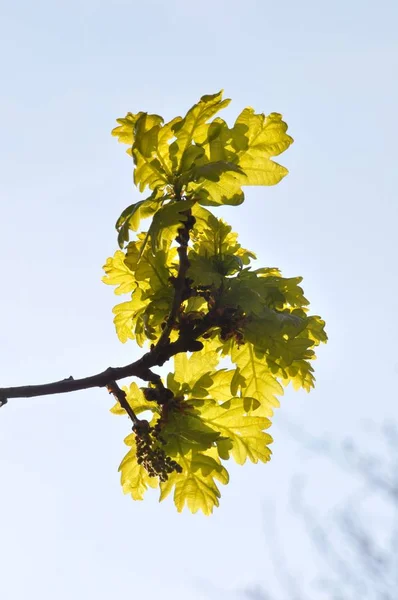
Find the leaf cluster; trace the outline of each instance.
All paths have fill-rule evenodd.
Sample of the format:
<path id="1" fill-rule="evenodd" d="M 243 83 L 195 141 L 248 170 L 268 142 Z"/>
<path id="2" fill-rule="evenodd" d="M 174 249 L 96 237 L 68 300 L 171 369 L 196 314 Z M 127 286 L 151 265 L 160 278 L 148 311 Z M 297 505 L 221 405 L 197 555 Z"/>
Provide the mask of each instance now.
<path id="1" fill-rule="evenodd" d="M 129 206 L 120 216 L 116 224 L 120 249 L 106 261 L 104 283 L 116 286 L 115 294 L 130 294 L 129 300 L 116 305 L 113 311 L 117 335 L 123 343 L 132 338 L 141 346 L 149 343 L 151 351 L 168 350 L 167 357 L 174 355 L 174 369 L 165 380 L 159 379 L 140 389 L 134 382 L 125 390 L 128 403 L 137 416 L 145 411 L 149 418 L 144 428 L 135 428 L 125 441 L 130 449 L 120 465 L 123 489 L 135 499 L 142 499 L 147 487 L 160 488 L 160 501 L 172 492 L 178 511 L 186 505 L 193 512 L 200 510 L 209 515 L 219 503 L 219 485 L 228 483 L 229 476 L 224 463 L 232 457 L 239 464 L 269 460 L 271 438 L 266 430 L 287 384 L 309 391 L 315 383 L 311 362 L 315 357 L 314 348 L 327 339 L 322 318 L 310 314 L 299 277 L 284 278 L 277 268 L 254 268 L 255 255 L 240 246 L 237 235 L 224 221 L 215 217 L 206 207 L 225 204 L 240 205 L 244 198 L 244 185 L 276 185 L 288 171 L 272 160 L 292 143 L 280 114 L 273 113 L 267 117 L 248 107 L 242 111 L 231 128 L 215 114 L 230 103 L 220 93 L 202 97 L 183 118 L 178 117 L 167 123 L 158 115 L 128 113 L 112 133 L 127 145 L 134 162 L 134 181 L 140 190 L 151 189 L 150 196 Z M 138 231 L 142 219 L 151 218 L 149 227 L 130 240 L 131 233 Z M 126 414 L 117 403 L 112 412 Z M 226 358 L 233 368 L 224 368 Z"/>

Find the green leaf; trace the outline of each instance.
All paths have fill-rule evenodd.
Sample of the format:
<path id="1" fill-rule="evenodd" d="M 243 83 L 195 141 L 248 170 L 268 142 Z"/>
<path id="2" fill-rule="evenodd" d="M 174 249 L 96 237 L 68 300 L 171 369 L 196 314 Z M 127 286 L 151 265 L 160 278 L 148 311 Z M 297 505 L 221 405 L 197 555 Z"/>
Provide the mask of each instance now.
<path id="1" fill-rule="evenodd" d="M 244 109 L 238 117 L 232 130 L 232 140 L 231 144 L 237 152 L 241 163 L 243 156 L 251 155 L 254 158 L 263 155 L 270 157 L 276 156 L 282 153 L 293 143 L 293 139 L 286 133 L 288 127 L 279 113 L 272 113 L 267 116 L 263 114 L 256 114 L 253 108 L 249 107 Z"/>
<path id="2" fill-rule="evenodd" d="M 141 192 L 147 187 L 153 190 L 157 188 L 163 189 L 169 182 L 167 175 L 164 172 L 160 162 L 157 158 L 150 158 L 145 157 L 137 151 L 133 150 L 133 154 L 135 165 L 134 178 L 134 182 L 138 187 Z"/>
<path id="3" fill-rule="evenodd" d="M 184 154 L 189 151 L 189 148 L 195 140 L 195 136 L 200 136 L 201 129 L 212 116 L 229 104 L 230 100 L 222 100 L 222 90 L 218 93 L 213 95 L 206 95 L 201 97 L 200 101 L 191 108 L 183 119 L 174 125 L 173 129 L 176 139 L 170 146 L 170 154 L 174 172 L 181 173 L 181 165 L 184 159 Z"/>
<path id="4" fill-rule="evenodd" d="M 167 287 L 170 275 L 176 272 L 168 267 L 175 257 L 176 249 L 171 249 L 167 250 L 161 249 L 154 256 L 148 246 L 142 254 L 141 252 L 141 242 L 130 242 L 127 248 L 125 263 L 133 273 L 138 284 L 143 290 L 154 292 Z"/>
<path id="5" fill-rule="evenodd" d="M 252 398 L 232 398 L 220 405 L 213 401 L 205 400 L 200 411 L 200 416 L 203 421 L 221 433 L 221 436 L 229 439 L 231 443 L 230 452 L 237 463 L 243 465 L 248 457 L 253 463 L 270 461 L 271 452 L 268 446 L 272 441 L 271 436 L 262 431 L 271 425 L 269 419 L 257 415 L 256 410 L 260 403 Z M 221 444 L 221 448 L 225 448 L 225 444 Z"/>
<path id="6" fill-rule="evenodd" d="M 148 339 L 153 341 L 158 340 L 162 332 L 162 324 L 169 313 L 172 304 L 173 294 L 173 288 L 170 286 L 159 290 L 152 295 L 148 293 L 149 301 L 144 313 L 141 316 L 144 332 Z M 141 346 L 145 340 L 137 340 Z"/>
<path id="7" fill-rule="evenodd" d="M 256 399 L 261 403 L 261 407 L 257 410 L 264 416 L 272 416 L 274 408 L 279 407 L 280 403 L 276 396 L 284 393 L 283 389 L 281 385 L 270 371 L 265 356 L 255 349 L 251 343 L 246 343 L 240 347 L 234 346 L 232 350 L 231 357 L 232 361 L 239 367 L 241 375 L 245 378 L 245 386 L 242 391 L 245 396 L 251 397 Z"/>
<path id="8" fill-rule="evenodd" d="M 206 224 L 198 230 L 195 225 L 193 233 L 193 239 L 194 243 L 193 248 L 196 253 L 200 255 L 212 257 L 214 256 L 233 255 L 239 250 L 240 245 L 237 241 L 237 234 L 232 232 L 232 228 L 221 219 L 217 219 L 210 212 Z"/>
<path id="9" fill-rule="evenodd" d="M 251 320 L 255 314 L 256 315 L 263 312 L 266 300 L 259 293 L 256 288 L 254 278 L 248 278 L 244 272 L 241 277 L 241 273 L 236 277 L 229 279 L 224 288 L 220 303 L 221 306 L 235 306 L 240 308 L 244 311 L 246 315 L 250 315 Z"/>
<path id="10" fill-rule="evenodd" d="M 218 267 L 216 261 L 212 258 L 205 256 L 198 255 L 191 251 L 189 254 L 189 260 L 190 264 L 187 275 L 193 281 L 193 285 L 198 286 L 196 287 L 211 286 L 220 287 L 224 278 L 223 274 Z"/>
<path id="11" fill-rule="evenodd" d="M 192 173 L 193 169 L 192 167 L 197 164 L 202 164 L 204 157 L 205 161 L 204 150 L 201 146 L 192 145 L 188 146 L 182 157 L 181 164 L 179 170 L 182 174 L 178 179 L 180 186 L 184 185 L 191 180 L 189 176 Z"/>
<path id="12" fill-rule="evenodd" d="M 313 375 L 314 370 L 310 363 L 306 360 L 296 360 L 291 364 L 284 368 L 284 379 L 281 381 L 287 386 L 291 381 L 294 388 L 295 389 L 303 388 L 308 392 L 315 387 L 315 379 Z"/>
<path id="13" fill-rule="evenodd" d="M 127 144 L 130 146 L 132 146 L 134 142 L 135 132 L 135 125 L 137 121 L 144 113 L 142 112 L 135 114 L 128 112 L 125 118 L 118 118 L 117 121 L 120 125 L 112 130 L 112 135 L 117 137 L 119 142 Z"/>
<path id="14" fill-rule="evenodd" d="M 271 160 L 270 157 L 276 156 L 287 149 L 294 140 L 286 134 L 287 126 L 282 120 L 282 116 L 277 113 L 272 113 L 266 117 L 264 114 L 256 114 L 252 108 L 245 108 L 236 120 L 233 130 L 232 142 L 238 154 L 238 163 L 246 175 L 246 179 L 241 179 L 242 185 L 275 185 L 288 173 L 287 169 Z"/>
<path id="15" fill-rule="evenodd" d="M 233 172 L 238 173 L 244 176 L 244 173 L 241 168 L 233 163 L 225 161 L 218 161 L 214 162 L 209 162 L 199 166 L 195 166 L 187 172 L 183 179 L 184 184 L 190 181 L 196 182 L 202 180 L 206 180 L 214 182 L 219 182 L 222 174 L 229 172 Z M 201 149 L 202 153 L 203 149 Z"/>
<path id="16" fill-rule="evenodd" d="M 302 277 L 287 278 L 283 278 L 278 269 L 271 269 L 264 268 L 253 271 L 257 278 L 256 287 L 259 293 L 268 297 L 272 296 L 273 300 L 282 299 L 282 301 L 274 305 L 275 308 L 282 308 L 286 305 L 294 307 L 300 307 L 307 306 L 309 303 L 304 294 L 303 289 L 298 285 L 302 282 Z"/>
<path id="17" fill-rule="evenodd" d="M 101 280 L 108 285 L 116 285 L 115 294 L 119 295 L 130 292 L 135 289 L 136 284 L 133 272 L 128 267 L 125 262 L 125 257 L 124 253 L 120 251 L 116 251 L 113 257 L 107 259 L 103 268 L 106 274 Z"/>
<path id="18" fill-rule="evenodd" d="M 193 200 L 184 200 L 186 201 L 172 202 L 161 207 L 155 214 L 148 232 L 151 242 L 152 253 L 155 255 L 157 251 L 165 240 L 168 246 L 173 240 L 177 234 L 177 230 L 188 217 L 185 213 L 194 205 L 195 201 Z"/>
<path id="19" fill-rule="evenodd" d="M 121 342 L 124 343 L 129 339 L 135 339 L 135 336 L 133 332 L 133 322 L 139 312 L 143 311 L 148 303 L 148 300 L 144 301 L 142 299 L 142 290 L 138 289 L 133 294 L 131 300 L 117 305 L 113 308 L 113 313 L 115 314 L 114 323 L 116 328 L 116 332 Z"/>
<path id="20" fill-rule="evenodd" d="M 169 123 L 161 137 L 161 141 L 159 141 L 163 120 L 161 116 L 143 113 L 136 122 L 135 127 L 135 139 L 131 151 L 135 164 L 134 177 L 134 181 L 141 191 L 148 187 L 154 190 L 157 188 L 164 189 L 165 185 L 173 183 L 173 176 L 167 165 L 167 161 L 163 155 L 160 147 L 164 150 L 165 144 L 167 144 L 167 136 L 171 134 L 171 129 Z M 178 120 L 174 120 L 173 126 L 178 125 Z"/>
<path id="21" fill-rule="evenodd" d="M 134 500 L 143 500 L 143 497 L 148 487 L 156 488 L 160 485 L 157 477 L 150 477 L 144 467 L 138 464 L 136 450 L 135 435 L 133 433 L 127 437 L 125 442 L 132 447 L 122 460 L 118 470 L 121 472 L 121 482 L 124 494 L 130 494 Z"/>
<path id="22" fill-rule="evenodd" d="M 322 342 L 326 343 L 328 339 L 327 335 L 325 331 L 325 321 L 318 316 L 313 315 L 307 317 L 307 325 L 304 334 L 307 335 L 310 340 L 312 340 L 315 346 Z"/>
<path id="23" fill-rule="evenodd" d="M 205 181 L 199 184 L 190 184 L 189 189 L 198 195 L 201 204 L 208 205 L 229 204 L 238 205 L 244 201 L 242 186 L 251 185 L 276 185 L 288 172 L 286 168 L 272 161 L 270 157 L 276 156 L 288 148 L 293 141 L 291 137 L 286 134 L 287 126 L 278 113 L 272 113 L 267 117 L 263 114 L 255 114 L 253 108 L 245 108 L 237 119 L 233 128 L 229 129 L 226 123 L 220 119 L 216 119 L 212 127 L 202 128 L 202 136 L 199 140 L 205 149 L 207 158 L 212 162 L 216 160 L 235 163 L 242 171 L 233 173 L 228 172 L 221 174 L 217 181 Z"/>
<path id="24" fill-rule="evenodd" d="M 237 241 L 237 234 L 232 232 L 230 226 L 220 219 L 216 218 L 206 211 L 200 222 L 195 224 L 192 237 L 194 243 L 188 254 L 190 263 L 188 274 L 196 286 L 206 286 L 213 285 L 217 287 L 225 285 L 224 278 L 229 277 L 242 269 L 246 265 L 250 263 L 251 258 L 255 258 L 254 254 L 242 248 Z M 194 215 L 199 214 L 195 206 Z"/>
<path id="25" fill-rule="evenodd" d="M 185 412 L 172 411 L 168 416 L 167 423 L 163 426 L 162 434 L 166 441 L 165 450 L 168 455 L 176 457 L 185 455 L 193 450 L 202 451 L 209 449 L 220 436 L 219 432 L 215 430 L 208 425 L 191 410 L 190 411 L 187 406 Z"/>
<path id="26" fill-rule="evenodd" d="M 243 203 L 244 199 L 244 194 L 241 188 L 243 184 L 239 181 L 237 173 L 227 171 L 220 175 L 219 180 L 215 181 L 206 180 L 198 183 L 190 182 L 187 187 L 187 193 L 196 198 L 201 205 L 206 206 L 213 206 L 226 205 L 237 206 Z M 240 175 L 241 179 L 246 176 Z M 249 185 L 248 181 L 246 184 Z"/>
<path id="27" fill-rule="evenodd" d="M 139 227 L 141 220 L 153 215 L 159 207 L 159 203 L 166 198 L 159 196 L 157 188 L 155 189 L 152 195 L 146 199 L 135 203 L 127 207 L 120 215 L 116 223 L 116 228 L 119 232 L 118 239 L 118 243 L 121 248 L 123 248 L 125 242 L 128 242 L 129 238 L 129 230 L 137 231 Z"/>
<path id="28" fill-rule="evenodd" d="M 174 365 L 175 371 L 174 375 L 175 381 L 181 384 L 185 384 L 189 389 L 193 389 L 200 378 L 212 371 L 212 370 L 218 363 L 220 359 L 217 352 L 201 352 L 193 352 L 190 357 L 185 353 L 177 354 L 174 358 Z"/>
<path id="29" fill-rule="evenodd" d="M 149 158 L 153 155 L 157 148 L 158 133 L 163 123 L 163 119 L 161 116 L 154 114 L 142 113 L 135 123 L 135 138 L 133 146 L 133 151 L 135 150 L 140 153 L 142 157 Z"/>
<path id="30" fill-rule="evenodd" d="M 174 129 L 178 123 L 182 121 L 182 118 L 178 116 L 173 119 L 169 122 L 164 125 L 159 131 L 157 142 L 157 148 L 156 155 L 163 167 L 165 172 L 172 175 L 173 171 L 172 160 L 170 156 L 170 141 L 174 136 Z"/>
<path id="31" fill-rule="evenodd" d="M 171 265 L 177 249 L 159 250 L 155 257 L 148 246 L 140 258 L 141 239 L 136 242 L 129 242 L 126 257 L 123 252 L 118 251 L 113 259 L 108 259 L 106 266 L 107 275 L 104 279 L 105 283 L 122 286 L 115 293 L 129 291 L 134 285 L 134 290 L 130 301 L 122 303 L 114 307 L 113 311 L 115 315 L 114 321 L 118 337 L 123 343 L 130 339 L 135 339 L 141 347 L 147 340 L 156 341 L 161 334 L 161 325 L 170 310 L 173 294 L 173 289 L 168 280 L 170 276 L 176 274 L 176 267 Z M 166 266 L 170 263 L 170 269 Z"/>
<path id="32" fill-rule="evenodd" d="M 208 395 L 213 398 L 218 402 L 229 400 L 234 394 L 231 389 L 233 379 L 236 371 L 232 370 L 221 369 L 211 374 L 212 381 L 211 385 L 207 388 Z"/>
<path id="33" fill-rule="evenodd" d="M 194 235 L 202 234 L 204 230 L 211 227 L 209 223 L 209 219 L 215 218 L 213 214 L 207 209 L 196 203 L 192 208 L 192 213 L 195 217 L 196 221 L 194 225 L 193 231 L 191 231 L 191 237 L 193 233 Z"/>
<path id="34" fill-rule="evenodd" d="M 145 411 L 159 412 L 159 407 L 156 403 L 148 401 L 145 397 L 142 391 L 135 382 L 132 382 L 129 387 L 130 388 L 124 387 L 122 388 L 126 395 L 126 399 L 128 403 L 133 410 L 137 415 Z M 119 402 L 117 402 L 110 410 L 113 414 L 120 415 L 126 415 L 126 411 L 122 408 Z"/>
<path id="35" fill-rule="evenodd" d="M 191 512 L 196 513 L 199 509 L 206 515 L 210 515 L 215 507 L 219 507 L 220 492 L 214 480 L 217 480 L 223 484 L 227 484 L 229 480 L 229 476 L 226 470 L 221 464 L 213 448 L 205 453 L 201 452 L 192 451 L 178 460 L 183 468 L 183 473 L 172 473 L 167 482 L 160 484 L 161 493 L 160 497 L 160 501 L 164 500 L 174 487 L 174 501 L 178 511 L 181 512 L 186 505 Z"/>

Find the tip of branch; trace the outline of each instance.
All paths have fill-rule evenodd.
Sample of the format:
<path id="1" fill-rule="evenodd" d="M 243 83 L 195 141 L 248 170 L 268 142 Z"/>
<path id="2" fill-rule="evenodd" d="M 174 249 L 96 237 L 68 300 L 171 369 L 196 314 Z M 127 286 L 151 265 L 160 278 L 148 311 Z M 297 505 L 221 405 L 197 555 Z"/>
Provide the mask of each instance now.
<path id="1" fill-rule="evenodd" d="M 8 400 L 8 399 L 4 397 L 0 397 L 0 408 L 6 404 L 7 404 Z"/>

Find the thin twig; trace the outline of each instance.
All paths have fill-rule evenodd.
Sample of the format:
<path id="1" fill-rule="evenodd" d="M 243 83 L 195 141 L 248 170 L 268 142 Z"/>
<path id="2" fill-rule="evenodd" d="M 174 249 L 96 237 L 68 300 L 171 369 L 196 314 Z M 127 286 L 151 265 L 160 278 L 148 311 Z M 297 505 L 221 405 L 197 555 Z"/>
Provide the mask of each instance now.
<path id="1" fill-rule="evenodd" d="M 113 394 L 115 398 L 119 403 L 120 405 L 126 412 L 135 426 L 139 424 L 140 422 L 134 411 L 129 404 L 126 397 L 126 393 L 121 389 L 115 381 L 110 381 L 106 386 L 110 394 Z"/>

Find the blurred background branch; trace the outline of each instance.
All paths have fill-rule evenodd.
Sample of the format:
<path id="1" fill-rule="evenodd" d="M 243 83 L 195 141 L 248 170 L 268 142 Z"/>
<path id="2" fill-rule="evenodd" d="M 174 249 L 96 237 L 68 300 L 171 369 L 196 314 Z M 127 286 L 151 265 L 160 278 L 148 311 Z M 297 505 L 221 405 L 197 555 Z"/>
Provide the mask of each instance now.
<path id="1" fill-rule="evenodd" d="M 351 485 L 341 485 L 340 499 L 324 514 L 311 495 L 312 475 L 307 461 L 305 475 L 295 475 L 290 486 L 290 511 L 301 524 L 305 537 L 313 550 L 308 555 L 308 570 L 311 566 L 311 555 L 316 563 L 316 575 L 303 585 L 302 571 L 297 575 L 297 563 L 294 545 L 289 544 L 288 536 L 282 536 L 277 514 L 267 509 L 266 536 L 270 551 L 273 571 L 283 595 L 270 594 L 263 586 L 255 585 L 242 591 L 240 598 L 247 600 L 308 600 L 312 599 L 343 600 L 396 600 L 398 596 L 398 426 L 389 422 L 381 426 L 368 423 L 364 425 L 367 443 L 349 437 L 336 445 L 325 439 L 318 439 L 299 428 L 285 423 L 289 433 L 305 451 L 322 463 L 324 477 L 336 467 L 350 480 Z"/>

